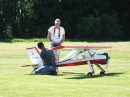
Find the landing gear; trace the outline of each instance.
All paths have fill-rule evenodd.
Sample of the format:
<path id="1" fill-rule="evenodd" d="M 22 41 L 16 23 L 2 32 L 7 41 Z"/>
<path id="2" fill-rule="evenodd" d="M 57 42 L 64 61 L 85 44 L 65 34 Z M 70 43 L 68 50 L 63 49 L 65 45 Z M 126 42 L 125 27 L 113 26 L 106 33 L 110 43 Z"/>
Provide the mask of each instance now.
<path id="1" fill-rule="evenodd" d="M 94 64 L 101 70 L 100 75 L 101 75 L 105 74 L 105 70 L 98 64 Z"/>
<path id="2" fill-rule="evenodd" d="M 100 74 L 101 75 L 105 74 L 106 73 L 101 71 Z"/>
<path id="3" fill-rule="evenodd" d="M 93 67 L 90 62 L 89 60 L 88 62 L 87 62 L 90 69 L 90 72 L 88 72 L 87 76 L 92 76 L 93 73 L 95 73 Z"/>
<path id="4" fill-rule="evenodd" d="M 90 62 L 89 60 L 88 62 L 87 62 L 90 69 L 90 72 L 88 72 L 87 76 L 93 76 L 91 75 L 95 73 L 93 67 Z M 98 64 L 96 63 L 95 65 L 99 68 L 100 72 L 100 76 L 101 75 L 105 74 L 105 70 Z"/>
<path id="5" fill-rule="evenodd" d="M 92 76 L 92 73 L 90 72 L 86 75 L 88 76 Z"/>

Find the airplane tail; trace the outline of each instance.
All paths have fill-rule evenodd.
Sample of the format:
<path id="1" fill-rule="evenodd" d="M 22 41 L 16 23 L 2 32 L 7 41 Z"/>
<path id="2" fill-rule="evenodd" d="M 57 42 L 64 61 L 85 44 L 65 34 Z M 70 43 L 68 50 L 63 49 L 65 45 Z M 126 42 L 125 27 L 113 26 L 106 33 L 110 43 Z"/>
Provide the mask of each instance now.
<path id="1" fill-rule="evenodd" d="M 33 64 L 38 64 L 38 66 L 34 66 L 34 68 L 38 68 L 44 65 L 43 64 L 43 63 L 38 51 L 36 47 L 31 47 L 33 48 L 26 48 L 27 52 L 32 63 Z"/>

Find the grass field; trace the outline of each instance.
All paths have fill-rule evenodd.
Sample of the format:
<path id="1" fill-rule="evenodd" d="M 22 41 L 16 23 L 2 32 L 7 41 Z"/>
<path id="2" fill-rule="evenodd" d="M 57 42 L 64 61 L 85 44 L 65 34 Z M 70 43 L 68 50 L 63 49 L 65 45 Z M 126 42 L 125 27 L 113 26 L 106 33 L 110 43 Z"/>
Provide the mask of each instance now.
<path id="1" fill-rule="evenodd" d="M 106 49 L 100 50 L 99 51 L 107 52 L 110 54 L 111 60 L 110 58 L 109 68 L 105 75 L 99 75 L 99 70 L 94 65 L 95 72 L 94 76 L 89 77 L 85 75 L 89 72 L 89 69 L 87 65 L 76 66 L 72 67 L 63 67 L 59 68 L 60 73 L 59 71 L 58 75 L 54 76 L 48 75 L 30 75 L 32 68 L 33 67 L 29 67 L 23 68 L 19 66 L 27 64 L 31 63 L 31 62 L 27 54 L 26 49 L 28 47 L 32 47 L 36 46 L 37 42 L 6 42 L 0 42 L 0 97 L 130 97 L 130 42 L 77 42 L 71 42 L 67 41 L 62 45 L 110 45 L 114 48 L 110 49 Z M 49 43 L 45 41 L 45 46 L 49 48 Z M 66 52 L 64 52 L 60 55 L 62 56 L 66 54 Z"/>

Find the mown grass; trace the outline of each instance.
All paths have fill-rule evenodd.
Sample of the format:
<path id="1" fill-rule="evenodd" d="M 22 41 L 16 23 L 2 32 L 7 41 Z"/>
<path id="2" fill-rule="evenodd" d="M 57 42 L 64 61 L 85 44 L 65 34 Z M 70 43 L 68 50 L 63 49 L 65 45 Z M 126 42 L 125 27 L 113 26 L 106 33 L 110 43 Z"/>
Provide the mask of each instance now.
<path id="1" fill-rule="evenodd" d="M 89 77 L 85 75 L 89 72 L 89 69 L 87 65 L 78 66 L 70 67 L 63 67 L 59 68 L 60 71 L 58 75 L 54 76 L 46 75 L 30 75 L 30 73 L 32 69 L 32 67 L 23 68 L 19 66 L 31 63 L 26 51 L 27 46 L 28 47 L 32 47 L 36 46 L 37 42 L 34 42 L 26 41 L 24 42 L 0 42 L 0 88 L 1 86 L 0 93 L 0 97 L 41 97 L 39 96 L 48 97 L 129 97 L 130 95 L 130 63 L 130 42 L 71 42 L 67 41 L 62 45 L 111 45 L 113 49 L 108 49 L 96 50 L 98 51 L 107 52 L 109 53 L 111 58 L 109 68 L 105 75 L 99 75 L 99 71 L 96 66 L 94 66 L 95 72 L 94 76 Z M 45 40 L 45 46 L 49 48 L 49 43 Z M 63 57 L 66 53 L 67 52 L 61 52 L 61 57 Z"/>

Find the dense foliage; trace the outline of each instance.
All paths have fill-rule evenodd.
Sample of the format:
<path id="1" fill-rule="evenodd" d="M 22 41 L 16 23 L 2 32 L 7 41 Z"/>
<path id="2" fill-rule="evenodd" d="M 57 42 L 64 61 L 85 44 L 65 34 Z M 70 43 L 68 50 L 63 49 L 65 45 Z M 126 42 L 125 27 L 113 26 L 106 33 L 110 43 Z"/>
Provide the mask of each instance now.
<path id="1" fill-rule="evenodd" d="M 44 38 L 46 37 L 48 32 L 47 31 L 50 26 L 54 25 L 54 21 L 57 17 L 61 19 L 61 26 L 65 27 L 66 34 L 66 38 L 71 39 L 91 39 L 102 40 L 119 39 L 117 40 L 124 39 L 130 39 L 130 0 L 62 0 L 59 2 L 60 0 L 0 0 L 0 38 Z"/>

